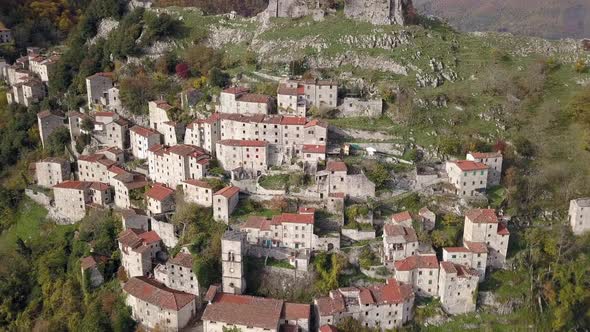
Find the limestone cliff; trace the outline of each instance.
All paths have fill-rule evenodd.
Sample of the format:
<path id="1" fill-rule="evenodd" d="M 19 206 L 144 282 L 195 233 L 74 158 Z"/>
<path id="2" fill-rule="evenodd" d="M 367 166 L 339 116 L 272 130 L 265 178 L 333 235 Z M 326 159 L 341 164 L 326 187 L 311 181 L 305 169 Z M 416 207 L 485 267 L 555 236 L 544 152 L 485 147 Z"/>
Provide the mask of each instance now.
<path id="1" fill-rule="evenodd" d="M 383 25 L 384 24 L 392 24 L 405 25 L 408 20 L 408 15 L 414 11 L 413 7 L 412 0 L 345 0 L 345 15 L 350 18 L 369 22 L 373 24 Z"/>

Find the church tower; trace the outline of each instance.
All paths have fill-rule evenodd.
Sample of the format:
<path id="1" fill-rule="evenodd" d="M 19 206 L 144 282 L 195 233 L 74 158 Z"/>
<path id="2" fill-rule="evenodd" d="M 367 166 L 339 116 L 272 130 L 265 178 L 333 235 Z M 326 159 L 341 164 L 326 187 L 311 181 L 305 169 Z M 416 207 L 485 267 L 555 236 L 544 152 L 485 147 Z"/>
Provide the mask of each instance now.
<path id="1" fill-rule="evenodd" d="M 238 231 L 229 230 L 224 233 L 222 240 L 222 289 L 224 293 L 237 294 L 241 294 L 245 291 L 246 285 L 244 274 L 244 265 L 243 258 L 245 247 L 245 239 L 244 234 Z"/>

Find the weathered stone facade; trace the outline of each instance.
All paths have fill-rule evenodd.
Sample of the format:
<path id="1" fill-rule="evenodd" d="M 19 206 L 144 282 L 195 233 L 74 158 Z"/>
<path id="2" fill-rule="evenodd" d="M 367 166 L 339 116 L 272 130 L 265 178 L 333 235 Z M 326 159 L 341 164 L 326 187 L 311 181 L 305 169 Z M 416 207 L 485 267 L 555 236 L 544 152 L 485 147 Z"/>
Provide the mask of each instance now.
<path id="1" fill-rule="evenodd" d="M 412 0 L 345 0 L 345 15 L 350 18 L 369 22 L 376 25 L 394 24 L 405 25 L 407 21 L 407 14 L 413 10 Z"/>
<path id="2" fill-rule="evenodd" d="M 590 230 L 590 198 L 578 198 L 580 199 L 571 200 L 569 209 L 568 214 L 569 221 L 572 228 L 573 234 L 580 235 Z"/>

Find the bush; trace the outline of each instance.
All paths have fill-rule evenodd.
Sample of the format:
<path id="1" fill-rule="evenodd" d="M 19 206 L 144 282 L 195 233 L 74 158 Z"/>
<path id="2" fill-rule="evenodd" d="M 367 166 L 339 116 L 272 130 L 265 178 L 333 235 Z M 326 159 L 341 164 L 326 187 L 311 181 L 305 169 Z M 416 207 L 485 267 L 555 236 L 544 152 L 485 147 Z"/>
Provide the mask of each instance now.
<path id="1" fill-rule="evenodd" d="M 60 156 L 64 154 L 66 145 L 70 143 L 70 134 L 68 128 L 62 127 L 55 130 L 48 138 L 45 148 L 49 155 L 54 156 Z"/>

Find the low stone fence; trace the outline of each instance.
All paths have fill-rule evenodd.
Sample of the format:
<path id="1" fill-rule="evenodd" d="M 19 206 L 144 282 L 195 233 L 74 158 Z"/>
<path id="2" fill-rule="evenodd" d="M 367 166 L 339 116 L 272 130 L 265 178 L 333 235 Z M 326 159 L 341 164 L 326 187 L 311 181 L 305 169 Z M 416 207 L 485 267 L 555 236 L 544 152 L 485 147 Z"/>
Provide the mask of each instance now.
<path id="1" fill-rule="evenodd" d="M 371 231 L 369 230 L 345 229 L 342 229 L 342 235 L 356 241 L 368 240 L 373 239 L 377 236 L 374 230 Z"/>
<path id="2" fill-rule="evenodd" d="M 43 206 L 47 209 L 51 209 L 51 203 L 52 199 L 49 196 L 42 192 L 33 190 L 34 189 L 25 189 L 25 195 L 31 199 L 35 202 Z"/>

